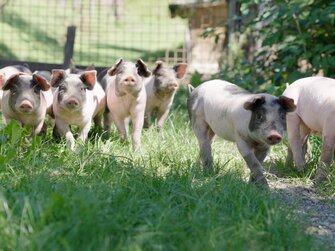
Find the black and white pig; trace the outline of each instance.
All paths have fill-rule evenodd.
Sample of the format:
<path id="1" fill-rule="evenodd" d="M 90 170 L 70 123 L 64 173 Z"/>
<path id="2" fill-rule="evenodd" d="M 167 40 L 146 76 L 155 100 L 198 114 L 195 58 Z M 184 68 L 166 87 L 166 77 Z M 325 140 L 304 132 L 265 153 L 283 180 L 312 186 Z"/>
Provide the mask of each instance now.
<path id="1" fill-rule="evenodd" d="M 159 130 L 163 125 L 168 116 L 170 109 L 172 105 L 175 94 L 178 89 L 180 85 L 180 80 L 184 77 L 187 68 L 187 64 L 183 63 L 176 64 L 173 68 L 165 67 L 161 61 L 158 61 L 154 70 L 149 78 L 145 79 L 145 85 L 147 96 L 145 115 L 144 127 L 148 128 L 154 115 L 157 119 L 157 126 Z"/>
<path id="2" fill-rule="evenodd" d="M 11 66 L 7 66 L 3 68 L 0 69 L 0 112 L 1 110 L 1 102 L 3 94 L 3 92 L 2 88 L 8 78 L 13 75 L 19 73 L 26 73 L 31 74 L 31 73 L 30 69 L 25 66 L 19 65 L 13 65 Z"/>
<path id="3" fill-rule="evenodd" d="M 210 171 L 213 163 L 211 151 L 211 144 L 214 136 L 217 135 L 222 138 L 236 143 L 238 149 L 248 166 L 251 172 L 250 181 L 259 185 L 268 186 L 263 171 L 262 164 L 269 150 L 270 146 L 280 142 L 286 127 L 286 113 L 294 111 L 295 107 L 293 100 L 284 96 L 276 97 L 269 94 L 252 94 L 245 90 L 231 83 L 220 80 L 212 80 L 204 83 L 193 90 L 188 99 L 187 104 L 192 127 L 197 138 L 200 148 L 200 157 L 203 167 Z"/>
<path id="4" fill-rule="evenodd" d="M 99 122 L 106 105 L 105 93 L 101 86 L 97 83 L 95 70 L 89 71 L 85 71 L 79 75 L 77 74 L 67 74 L 63 69 L 54 69 L 52 73 L 51 85 L 56 88 L 54 95 L 53 111 L 55 118 L 55 127 L 54 134 L 60 134 L 61 136 L 65 136 L 68 147 L 72 150 L 74 150 L 75 144 L 75 140 L 70 128 L 70 125 L 74 125 L 78 126 L 79 139 L 83 141 L 87 140 L 88 133 L 91 127 L 92 119 Z"/>
<path id="5" fill-rule="evenodd" d="M 22 125 L 31 125 L 33 128 L 33 135 L 37 135 L 46 131 L 46 127 L 44 123 L 46 113 L 52 114 L 52 103 L 53 99 L 50 84 L 42 77 L 36 74 L 17 73 L 8 78 L 3 88 L 2 111 L 7 124 L 10 120 L 16 120 Z"/>
<path id="6" fill-rule="evenodd" d="M 143 77 L 149 77 L 151 73 L 144 62 L 139 58 L 136 63 L 128 62 L 124 62 L 123 59 L 119 59 L 107 72 L 107 77 L 105 77 L 106 83 L 106 89 L 107 107 L 108 109 L 104 116 L 104 125 L 108 135 L 112 121 L 114 122 L 123 140 L 127 140 L 128 134 L 129 120 L 131 119 L 133 127 L 132 141 L 134 150 L 138 150 L 140 146 L 142 127 L 143 129 L 145 107 L 146 103 L 146 91 L 143 85 Z"/>

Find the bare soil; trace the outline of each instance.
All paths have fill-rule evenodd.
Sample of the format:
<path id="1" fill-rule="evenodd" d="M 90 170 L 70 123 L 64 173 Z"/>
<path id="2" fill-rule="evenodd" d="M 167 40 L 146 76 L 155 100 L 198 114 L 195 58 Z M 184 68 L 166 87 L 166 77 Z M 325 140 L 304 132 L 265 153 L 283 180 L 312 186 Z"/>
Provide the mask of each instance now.
<path id="1" fill-rule="evenodd" d="M 320 242 L 320 244 L 330 250 L 335 250 L 335 195 L 328 198 L 323 197 L 317 194 L 316 190 L 312 181 L 305 182 L 299 181 L 292 181 L 292 179 L 279 177 L 272 174 L 268 174 L 267 177 L 271 191 L 283 201 L 287 207 L 291 208 L 304 219 L 308 219 L 306 231 L 316 236 L 316 237 Z"/>

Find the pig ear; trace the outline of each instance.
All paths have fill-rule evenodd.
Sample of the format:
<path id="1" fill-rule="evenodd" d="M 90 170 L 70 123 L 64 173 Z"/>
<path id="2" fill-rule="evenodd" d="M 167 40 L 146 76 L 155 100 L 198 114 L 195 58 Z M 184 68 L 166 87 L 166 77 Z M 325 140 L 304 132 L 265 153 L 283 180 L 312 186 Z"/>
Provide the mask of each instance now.
<path id="1" fill-rule="evenodd" d="M 90 71 L 95 70 L 95 66 L 96 65 L 92 64 L 88 66 L 87 65 L 86 71 Z"/>
<path id="2" fill-rule="evenodd" d="M 163 62 L 161 61 L 156 61 L 156 66 L 152 73 L 154 75 L 156 75 L 163 66 Z"/>
<path id="3" fill-rule="evenodd" d="M 292 112 L 296 109 L 296 105 L 294 104 L 294 100 L 285 96 L 280 96 L 279 98 L 279 102 L 286 112 Z"/>
<path id="4" fill-rule="evenodd" d="M 118 59 L 114 65 L 107 71 L 107 73 L 109 76 L 113 76 L 116 75 L 120 68 L 120 67 L 123 63 L 123 59 L 121 58 L 119 59 Z"/>
<path id="5" fill-rule="evenodd" d="M 245 108 L 243 109 L 249 110 L 253 110 L 259 107 L 265 103 L 265 97 L 263 96 L 257 96 L 255 97 L 250 101 L 245 102 L 243 107 Z"/>
<path id="6" fill-rule="evenodd" d="M 93 71 L 85 71 L 85 72 L 81 74 L 80 78 L 87 87 L 88 90 L 92 90 L 93 89 L 97 79 L 96 80 L 97 71 L 95 70 L 91 70 Z"/>
<path id="7" fill-rule="evenodd" d="M 50 83 L 52 87 L 58 87 L 61 82 L 65 80 L 66 75 L 65 71 L 62 69 L 53 69 L 52 72 L 51 80 Z"/>
<path id="8" fill-rule="evenodd" d="M 12 75 L 9 79 L 8 78 L 6 82 L 2 88 L 4 90 L 10 90 L 13 86 L 18 80 L 18 79 L 21 74 L 20 73 Z"/>
<path id="9" fill-rule="evenodd" d="M 181 63 L 176 65 L 172 68 L 175 70 L 177 78 L 181 79 L 182 78 L 183 78 L 186 72 L 187 66 L 187 64 L 185 63 Z"/>
<path id="10" fill-rule="evenodd" d="M 144 60 L 138 59 L 136 63 L 136 66 L 138 70 L 138 74 L 143 77 L 149 77 L 151 74 L 150 70 L 148 69 L 146 65 L 143 61 Z"/>
<path id="11" fill-rule="evenodd" d="M 2 88 L 5 83 L 5 77 L 4 73 L 0 73 L 0 89 L 2 89 Z"/>
<path id="12" fill-rule="evenodd" d="M 45 79 L 41 76 L 37 74 L 33 74 L 32 76 L 33 80 L 34 83 L 38 84 L 41 89 L 41 90 L 46 91 L 50 89 L 50 85 L 46 79 Z"/>

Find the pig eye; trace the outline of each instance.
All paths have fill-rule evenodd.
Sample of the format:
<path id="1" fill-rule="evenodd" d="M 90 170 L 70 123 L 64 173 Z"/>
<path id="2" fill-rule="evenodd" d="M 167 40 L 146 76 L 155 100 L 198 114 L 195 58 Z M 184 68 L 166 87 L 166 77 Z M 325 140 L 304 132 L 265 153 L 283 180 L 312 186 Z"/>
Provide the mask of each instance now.
<path id="1" fill-rule="evenodd" d="M 256 116 L 256 120 L 262 120 L 263 118 L 263 114 L 259 113 L 257 113 Z"/>
<path id="2" fill-rule="evenodd" d="M 286 119 L 286 114 L 285 113 L 281 113 L 280 116 L 281 119 L 284 120 Z"/>

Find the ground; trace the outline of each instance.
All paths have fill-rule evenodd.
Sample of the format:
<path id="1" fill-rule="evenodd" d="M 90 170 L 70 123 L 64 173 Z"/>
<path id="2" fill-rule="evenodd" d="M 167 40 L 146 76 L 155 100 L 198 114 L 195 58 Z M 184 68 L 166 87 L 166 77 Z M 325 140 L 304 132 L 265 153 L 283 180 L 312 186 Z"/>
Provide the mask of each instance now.
<path id="1" fill-rule="evenodd" d="M 334 196 L 331 198 L 326 198 L 319 195 L 316 190 L 312 181 L 304 182 L 300 181 L 292 182 L 292 179 L 279 177 L 274 175 L 268 175 L 268 179 L 271 190 L 273 194 L 278 195 L 286 206 L 293 208 L 294 212 L 302 216 L 308 216 L 304 218 L 309 219 L 307 231 L 317 236 L 320 241 L 329 243 L 329 250 L 335 250 L 335 203 Z"/>

